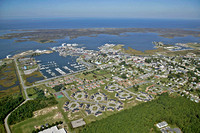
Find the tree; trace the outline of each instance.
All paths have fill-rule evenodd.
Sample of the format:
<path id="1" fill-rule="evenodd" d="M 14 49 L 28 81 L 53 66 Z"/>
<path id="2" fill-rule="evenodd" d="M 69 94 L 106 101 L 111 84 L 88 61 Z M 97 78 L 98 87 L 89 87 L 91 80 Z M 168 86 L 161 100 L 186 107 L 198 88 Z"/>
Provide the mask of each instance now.
<path id="1" fill-rule="evenodd" d="M 53 88 L 56 92 L 60 91 L 62 89 L 66 89 L 63 84 L 59 84 L 61 85 L 57 85 L 54 87 Z"/>
<path id="2" fill-rule="evenodd" d="M 127 78 L 126 74 L 122 74 L 121 77 L 121 78 L 126 79 Z"/>
<path id="3" fill-rule="evenodd" d="M 200 132 L 200 123 L 199 118 L 200 114 L 199 110 L 200 108 L 199 104 L 193 102 L 186 98 L 179 96 L 175 97 L 171 97 L 166 93 L 164 93 L 157 99 L 150 102 L 140 104 L 129 109 L 120 112 L 103 119 L 97 121 L 93 123 L 87 124 L 81 132 L 83 133 L 94 132 L 108 132 L 112 133 L 119 132 L 134 132 L 138 133 L 149 132 L 152 127 L 156 130 L 155 124 L 164 120 L 169 124 L 176 125 L 180 128 L 182 132 Z"/>

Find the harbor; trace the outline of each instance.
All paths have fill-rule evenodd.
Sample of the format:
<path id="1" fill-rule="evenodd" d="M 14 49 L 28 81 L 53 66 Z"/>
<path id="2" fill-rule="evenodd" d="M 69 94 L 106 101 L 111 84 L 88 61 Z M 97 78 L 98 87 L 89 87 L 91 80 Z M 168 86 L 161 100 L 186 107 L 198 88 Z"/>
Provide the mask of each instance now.
<path id="1" fill-rule="evenodd" d="M 35 58 L 38 64 L 40 72 L 44 75 L 45 78 L 50 78 L 62 75 L 71 74 L 69 73 L 74 73 L 81 70 L 85 70 L 87 68 L 84 65 L 77 62 L 76 63 L 76 59 L 79 57 L 73 56 L 69 56 L 69 55 L 65 57 L 59 55 L 59 53 L 55 52 L 53 53 L 44 55 L 36 56 Z"/>

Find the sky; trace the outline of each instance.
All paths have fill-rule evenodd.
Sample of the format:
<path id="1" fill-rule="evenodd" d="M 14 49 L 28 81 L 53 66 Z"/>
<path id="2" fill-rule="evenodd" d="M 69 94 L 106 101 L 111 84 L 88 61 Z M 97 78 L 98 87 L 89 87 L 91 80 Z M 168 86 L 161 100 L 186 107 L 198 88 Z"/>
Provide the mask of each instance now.
<path id="1" fill-rule="evenodd" d="M 161 19 L 159 18 L 168 19 L 200 19 L 200 0 L 0 0 L 0 19 L 33 18 L 154 18 Z"/>

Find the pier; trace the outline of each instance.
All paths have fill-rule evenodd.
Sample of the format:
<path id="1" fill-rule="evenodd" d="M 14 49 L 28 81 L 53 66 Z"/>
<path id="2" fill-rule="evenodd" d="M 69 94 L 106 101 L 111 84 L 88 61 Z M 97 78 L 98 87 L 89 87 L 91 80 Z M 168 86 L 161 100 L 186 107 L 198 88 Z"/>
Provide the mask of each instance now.
<path id="1" fill-rule="evenodd" d="M 66 75 L 66 73 L 59 68 L 55 68 L 56 72 L 57 71 L 62 75 Z"/>

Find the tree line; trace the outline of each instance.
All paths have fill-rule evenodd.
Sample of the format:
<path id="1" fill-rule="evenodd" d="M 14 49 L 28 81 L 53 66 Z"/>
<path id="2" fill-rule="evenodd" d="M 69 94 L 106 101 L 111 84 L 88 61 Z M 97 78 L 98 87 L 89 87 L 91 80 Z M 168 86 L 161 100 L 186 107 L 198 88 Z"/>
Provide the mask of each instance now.
<path id="1" fill-rule="evenodd" d="M 17 93 L 15 94 L 14 94 L 7 96 L 1 98 L 0 101 L 0 132 L 2 132 L 2 133 L 6 132 L 4 128 L 4 120 L 9 113 L 15 108 L 21 104 L 24 100 L 21 94 L 22 93 Z"/>
<path id="2" fill-rule="evenodd" d="M 3 96 L 0 100 L 0 113 L 1 111 L 0 116 L 0 124 L 3 124 L 4 122 L 5 117 L 14 109 L 24 101 L 24 100 L 21 94 L 19 93 L 11 95 L 4 97 Z"/>
<path id="3" fill-rule="evenodd" d="M 8 119 L 8 122 L 10 125 L 15 124 L 24 120 L 28 118 L 34 117 L 33 116 L 33 112 L 40 109 L 50 106 L 54 105 L 58 103 L 55 99 L 56 98 L 52 97 L 48 98 L 43 95 L 44 96 L 40 95 L 34 100 L 30 100 L 28 101 L 24 104 L 18 108 L 13 112 L 11 114 Z"/>
<path id="4" fill-rule="evenodd" d="M 140 104 L 129 109 L 110 116 L 106 118 L 93 122 L 84 127 L 81 132 L 84 133 L 92 132 L 101 133 L 112 133 L 131 132 L 139 133 L 157 131 L 159 130 L 154 125 L 158 123 L 164 121 L 168 122 L 168 124 L 175 125 L 180 128 L 183 132 L 192 133 L 196 132 L 194 133 L 200 132 L 200 107 L 199 103 L 195 103 L 184 97 L 179 96 L 175 97 L 171 97 L 166 93 L 160 96 L 157 100 L 154 100 L 150 102 Z"/>
<path id="5" fill-rule="evenodd" d="M 64 85 L 62 84 L 58 85 L 57 85 L 54 87 L 52 88 L 57 92 L 61 90 L 61 89 L 65 90 L 66 89 Z"/>

